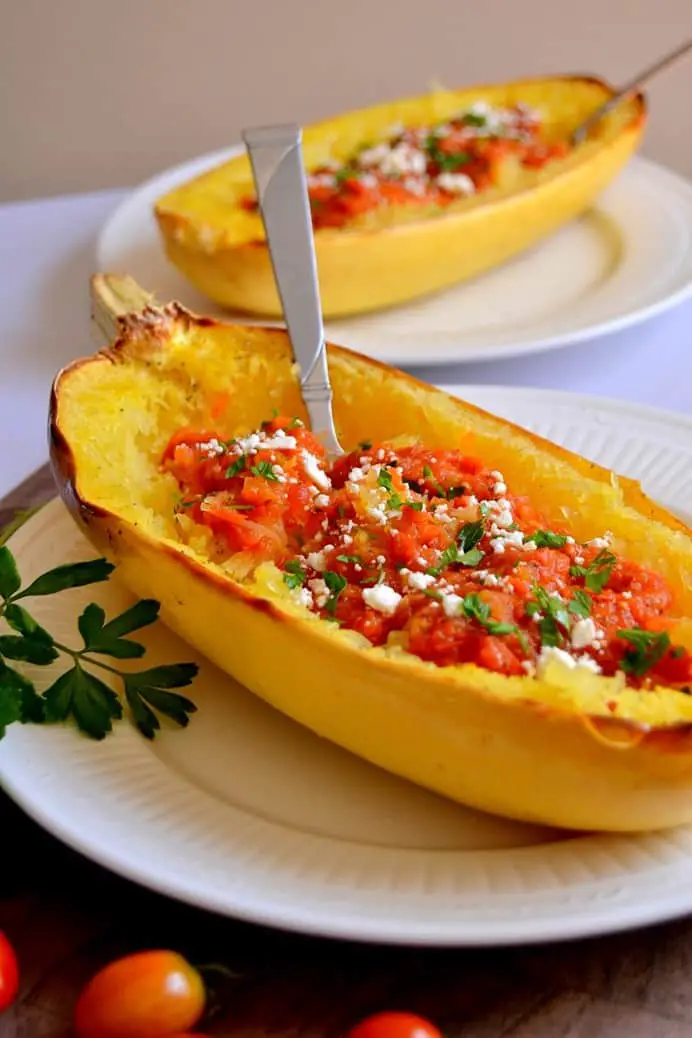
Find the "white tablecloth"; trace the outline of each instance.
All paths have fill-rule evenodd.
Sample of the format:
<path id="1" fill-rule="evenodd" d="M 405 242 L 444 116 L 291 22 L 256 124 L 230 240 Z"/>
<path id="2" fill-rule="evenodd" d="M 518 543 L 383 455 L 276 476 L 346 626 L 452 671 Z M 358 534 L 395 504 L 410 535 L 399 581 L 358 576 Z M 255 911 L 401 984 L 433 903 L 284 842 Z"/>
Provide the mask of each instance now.
<path id="1" fill-rule="evenodd" d="M 105 219 L 126 194 L 122 189 L 0 206 L 0 498 L 46 460 L 46 420 L 49 386 L 56 371 L 65 363 L 92 350 L 89 332 L 88 276 L 93 272 L 95 238 Z M 549 387 L 633 400 L 692 414 L 692 300 L 679 307 L 636 328 L 589 344 L 529 357 L 415 372 L 419 376 L 435 382 L 476 383 Z"/>

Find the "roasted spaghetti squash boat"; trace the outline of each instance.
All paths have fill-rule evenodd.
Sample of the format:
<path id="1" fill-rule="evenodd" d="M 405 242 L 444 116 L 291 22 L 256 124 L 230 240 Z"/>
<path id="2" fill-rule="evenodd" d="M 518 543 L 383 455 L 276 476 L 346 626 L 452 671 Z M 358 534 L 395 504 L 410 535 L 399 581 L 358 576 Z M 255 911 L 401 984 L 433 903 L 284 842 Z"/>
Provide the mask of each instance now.
<path id="1" fill-rule="evenodd" d="M 568 145 L 569 133 L 614 92 L 600 80 L 580 77 L 557 77 L 429 93 L 344 114 L 305 128 L 303 139 L 323 309 L 327 317 L 350 315 L 400 304 L 478 275 L 522 252 L 588 208 L 628 160 L 640 141 L 645 121 L 644 99 L 639 95 L 624 102 L 599 124 L 596 134 L 575 148 Z M 247 157 L 242 154 L 173 189 L 155 203 L 155 215 L 168 259 L 204 294 L 221 305 L 276 318 L 281 311 Z"/>
<path id="2" fill-rule="evenodd" d="M 688 527 L 647 498 L 637 485 L 506 421 L 345 348 L 328 347 L 338 433 L 349 454 L 330 465 L 309 430 L 287 337 L 279 330 L 235 326 L 193 315 L 178 304 L 153 306 L 131 282 L 96 278 L 97 296 L 107 290 L 127 312 L 111 345 L 63 370 L 54 382 L 50 429 L 52 465 L 65 502 L 95 548 L 117 564 L 119 578 L 137 595 L 160 599 L 164 621 L 223 669 L 286 715 L 361 757 L 452 799 L 501 815 L 575 829 L 636 830 L 672 826 L 692 819 L 692 624 L 692 541 Z"/>

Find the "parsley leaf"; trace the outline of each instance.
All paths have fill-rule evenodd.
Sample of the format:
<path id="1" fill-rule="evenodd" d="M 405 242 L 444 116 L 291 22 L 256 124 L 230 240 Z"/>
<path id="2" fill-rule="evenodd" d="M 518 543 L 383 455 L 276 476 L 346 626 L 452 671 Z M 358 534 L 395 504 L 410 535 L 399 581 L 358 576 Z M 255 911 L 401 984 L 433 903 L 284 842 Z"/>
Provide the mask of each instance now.
<path id="1" fill-rule="evenodd" d="M 423 469 L 423 477 L 432 485 L 438 496 L 445 497 L 446 493 L 443 487 L 436 478 L 430 466 L 425 465 Z"/>
<path id="2" fill-rule="evenodd" d="M 585 588 L 594 593 L 601 593 L 609 581 L 616 560 L 615 555 L 602 548 L 587 567 L 576 565 L 570 567 L 570 575 L 583 577 Z"/>
<path id="3" fill-rule="evenodd" d="M 0 660 L 0 739 L 4 736 L 6 727 L 11 724 L 21 719 L 23 711 L 23 686 L 29 683 L 15 670 L 9 667 Z"/>
<path id="4" fill-rule="evenodd" d="M 359 555 L 340 554 L 336 556 L 336 560 L 345 563 L 360 563 L 361 560 Z"/>
<path id="5" fill-rule="evenodd" d="M 459 554 L 456 544 L 452 543 L 441 553 L 436 566 L 427 568 L 426 573 L 433 576 L 438 576 L 450 565 L 458 560 Z"/>
<path id="6" fill-rule="evenodd" d="M 451 487 L 447 491 L 447 498 L 451 500 L 464 495 L 466 492 L 466 486 L 461 485 Z"/>
<path id="7" fill-rule="evenodd" d="M 364 439 L 366 440 L 359 441 L 358 446 L 360 450 L 365 451 L 370 450 L 374 443 L 370 440 Z"/>
<path id="8" fill-rule="evenodd" d="M 104 559 L 96 559 L 85 562 L 65 564 L 48 571 L 23 590 L 13 596 L 16 599 L 28 597 L 49 595 L 68 589 L 100 582 L 107 580 L 115 567 Z"/>
<path id="9" fill-rule="evenodd" d="M 288 588 L 293 590 L 303 586 L 307 578 L 307 572 L 297 560 L 291 560 L 286 563 L 283 578 Z"/>
<path id="10" fill-rule="evenodd" d="M 44 694 L 45 718 L 48 722 L 64 721 L 71 717 L 75 720 L 79 729 L 95 739 L 102 740 L 112 729 L 112 721 L 122 718 L 122 706 L 119 698 L 113 690 L 96 676 L 83 668 L 80 662 L 76 661 L 74 667 L 62 674 Z"/>
<path id="11" fill-rule="evenodd" d="M 467 618 L 475 620 L 491 634 L 496 635 L 504 635 L 519 632 L 515 624 L 492 620 L 489 604 L 480 598 L 477 593 L 472 593 L 465 596 L 461 603 L 462 612 Z"/>
<path id="12" fill-rule="evenodd" d="M 459 555 L 456 561 L 465 566 L 470 567 L 476 566 L 481 562 L 484 557 L 484 552 L 477 547 Z"/>
<path id="13" fill-rule="evenodd" d="M 480 114 L 469 111 L 464 114 L 463 121 L 466 125 L 480 128 L 485 126 L 487 121 L 486 117 Z"/>
<path id="14" fill-rule="evenodd" d="M 485 527 L 482 519 L 477 521 L 464 524 L 461 529 L 457 538 L 460 550 L 464 553 L 469 551 L 477 545 L 483 537 L 485 532 Z"/>
<path id="15" fill-rule="evenodd" d="M 564 546 L 567 542 L 567 537 L 548 530 L 537 530 L 526 539 L 535 543 L 537 548 L 559 548 Z"/>
<path id="16" fill-rule="evenodd" d="M 652 632 L 637 628 L 617 630 L 616 636 L 622 640 L 628 642 L 631 647 L 626 650 L 620 664 L 622 670 L 626 673 L 641 677 L 654 666 L 665 655 L 671 644 L 669 636 L 666 632 Z"/>
<path id="17" fill-rule="evenodd" d="M 225 474 L 225 478 L 230 479 L 237 475 L 245 469 L 247 461 L 247 456 L 243 453 L 231 464 L 227 468 Z"/>
<path id="18" fill-rule="evenodd" d="M 557 595 L 551 595 L 543 588 L 539 586 L 534 586 L 534 599 L 528 602 L 526 606 L 527 615 L 533 617 L 539 614 L 538 627 L 541 639 L 542 645 L 553 647 L 561 645 L 564 641 L 564 631 L 569 630 L 571 622 L 567 606 Z"/>
<path id="19" fill-rule="evenodd" d="M 404 506 L 419 512 L 423 511 L 423 502 L 417 501 L 408 501 L 404 502 Z"/>
<path id="20" fill-rule="evenodd" d="M 323 572 L 322 576 L 331 594 L 325 606 L 326 611 L 333 614 L 336 608 L 338 597 L 347 585 L 347 581 L 345 577 L 333 571 L 327 570 Z"/>
<path id="21" fill-rule="evenodd" d="M 9 599 L 21 587 L 21 581 L 14 558 L 9 548 L 5 546 L 0 547 L 0 597 L 5 600 Z"/>
<path id="22" fill-rule="evenodd" d="M 587 617 L 591 614 L 592 602 L 590 595 L 585 591 L 581 589 L 575 589 L 572 600 L 568 604 L 568 609 L 570 613 L 582 617 Z"/>
<path id="23" fill-rule="evenodd" d="M 161 724 L 157 714 L 164 715 L 183 728 L 189 724 L 189 715 L 197 710 L 194 703 L 185 697 L 168 690 L 189 685 L 199 670 L 195 664 L 184 663 L 155 667 L 139 673 L 125 675 L 125 695 L 135 724 L 146 738 L 153 739 Z"/>
<path id="24" fill-rule="evenodd" d="M 250 469 L 251 473 L 256 476 L 265 478 L 269 481 L 275 482 L 279 482 L 278 476 L 274 473 L 272 464 L 267 461 L 260 461 Z"/>
<path id="25" fill-rule="evenodd" d="M 108 623 L 105 623 L 105 613 L 101 607 L 93 603 L 85 608 L 78 621 L 78 627 L 84 641 L 85 651 L 104 654 L 118 659 L 139 658 L 145 654 L 144 645 L 121 636 L 156 622 L 159 611 L 159 603 L 153 600 L 142 600 Z"/>

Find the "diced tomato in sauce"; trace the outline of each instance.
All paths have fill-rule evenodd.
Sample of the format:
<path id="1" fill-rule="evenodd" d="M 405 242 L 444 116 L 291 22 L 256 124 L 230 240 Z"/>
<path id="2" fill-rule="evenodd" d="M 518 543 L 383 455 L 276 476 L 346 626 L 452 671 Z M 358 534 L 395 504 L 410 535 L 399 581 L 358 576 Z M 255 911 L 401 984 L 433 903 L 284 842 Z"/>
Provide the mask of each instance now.
<path id="1" fill-rule="evenodd" d="M 360 633 L 373 645 L 384 645 L 395 635 L 408 651 L 441 667 L 470 663 L 507 675 L 533 674 L 548 650 L 566 654 L 577 664 L 609 676 L 622 671 L 629 684 L 645 687 L 655 681 L 686 689 L 692 682 L 692 658 L 686 649 L 672 644 L 668 634 L 675 621 L 672 591 L 662 575 L 613 553 L 608 535 L 584 544 L 547 522 L 531 501 L 512 492 L 501 473 L 459 449 L 367 444 L 327 465 L 322 444 L 295 419 L 278 415 L 255 432 L 229 441 L 213 430 L 180 429 L 171 439 L 161 457 L 161 467 L 175 478 L 180 493 L 175 512 L 209 529 L 230 555 L 241 552 L 258 564 L 269 559 L 278 566 L 290 591 L 309 609 L 331 622 Z"/>

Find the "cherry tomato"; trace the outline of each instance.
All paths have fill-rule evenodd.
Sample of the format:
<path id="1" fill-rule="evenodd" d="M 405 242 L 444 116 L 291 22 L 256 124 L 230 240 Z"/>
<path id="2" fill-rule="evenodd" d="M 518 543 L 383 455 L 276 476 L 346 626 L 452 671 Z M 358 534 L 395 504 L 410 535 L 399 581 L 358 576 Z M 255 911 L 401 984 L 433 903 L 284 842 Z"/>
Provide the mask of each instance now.
<path id="1" fill-rule="evenodd" d="M 81 992 L 75 1011 L 75 1029 L 79 1038 L 168 1038 L 176 1033 L 180 1034 L 197 1023 L 203 1013 L 205 1002 L 205 988 L 200 974 L 180 955 L 171 951 L 153 950 L 133 954 L 113 962 L 97 973 Z"/>
<path id="2" fill-rule="evenodd" d="M 349 1031 L 348 1038 L 442 1038 L 441 1033 L 433 1024 L 422 1017 L 410 1013 L 400 1012 L 380 1012 L 367 1017 Z"/>
<path id="3" fill-rule="evenodd" d="M 0 931 L 0 1013 L 7 1009 L 15 1000 L 19 986 L 19 976 L 18 965 L 15 953 L 9 941 L 2 931 Z"/>

